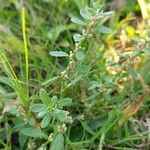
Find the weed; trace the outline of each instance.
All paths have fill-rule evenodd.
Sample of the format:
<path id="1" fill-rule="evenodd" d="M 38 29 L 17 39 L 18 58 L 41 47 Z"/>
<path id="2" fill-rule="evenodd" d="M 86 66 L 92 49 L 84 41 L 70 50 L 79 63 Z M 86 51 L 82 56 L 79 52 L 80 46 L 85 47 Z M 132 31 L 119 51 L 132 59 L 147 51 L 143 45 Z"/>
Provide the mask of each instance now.
<path id="1" fill-rule="evenodd" d="M 150 51 L 149 36 L 149 20 L 148 14 L 149 10 L 146 2 L 137 0 L 124 2 L 119 1 L 118 5 L 113 1 L 97 1 L 62 0 L 24 1 L 23 5 L 20 1 L 3 0 L 0 3 L 0 51 L 0 111 L 0 149 L 19 149 L 58 150 L 109 149 L 149 149 L 149 137 L 150 133 L 149 122 L 149 86 L 150 82 L 149 77 L 149 55 Z M 137 16 L 141 11 L 142 15 Z"/>

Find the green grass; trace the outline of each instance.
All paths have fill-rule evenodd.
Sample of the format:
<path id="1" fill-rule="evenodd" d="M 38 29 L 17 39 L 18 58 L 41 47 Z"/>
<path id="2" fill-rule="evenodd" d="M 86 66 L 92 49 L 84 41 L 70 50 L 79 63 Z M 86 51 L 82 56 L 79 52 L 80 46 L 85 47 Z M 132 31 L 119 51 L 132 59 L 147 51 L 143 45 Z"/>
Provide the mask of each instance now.
<path id="1" fill-rule="evenodd" d="M 92 150 L 107 150 L 111 149 L 118 150 L 132 150 L 139 149 L 148 150 L 150 147 L 149 112 L 150 106 L 149 87 L 150 83 L 149 58 L 150 47 L 149 40 L 149 25 L 145 22 L 141 5 L 136 0 L 117 3 L 113 1 L 106 0 L 102 2 L 94 0 L 25 0 L 23 5 L 19 0 L 1 0 L 0 3 L 0 149 L 7 150 L 12 149 L 16 150 L 25 149 L 33 150 L 36 149 L 41 150 L 45 149 L 56 150 L 81 150 L 85 149 Z M 90 7 L 88 10 L 93 15 L 95 15 L 96 6 L 92 6 L 92 2 L 97 2 L 100 9 L 103 9 L 105 17 L 93 21 L 83 9 Z M 114 9 L 114 14 L 106 12 Z M 147 6 L 147 13 L 149 11 Z"/>

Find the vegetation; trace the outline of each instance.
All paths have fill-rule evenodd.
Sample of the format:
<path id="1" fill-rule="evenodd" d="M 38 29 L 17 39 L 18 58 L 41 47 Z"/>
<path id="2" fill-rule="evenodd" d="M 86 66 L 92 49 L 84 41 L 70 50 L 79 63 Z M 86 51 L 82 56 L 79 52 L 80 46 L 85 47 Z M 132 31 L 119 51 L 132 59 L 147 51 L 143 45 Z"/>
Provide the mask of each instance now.
<path id="1" fill-rule="evenodd" d="M 150 33 L 149 29 L 150 23 L 150 15 L 149 3 L 145 0 L 102 0 L 25 0 L 21 1 L 17 0 L 1 0 L 0 5 L 0 107 L 0 149 L 5 150 L 32 150 L 36 149 L 41 150 L 82 150 L 86 149 L 91 150 L 115 149 L 122 150 L 122 149 L 131 150 L 139 149 L 146 150 L 150 149 L 150 116 L 149 112 L 150 104 L 150 61 L 149 57 L 150 51 Z"/>

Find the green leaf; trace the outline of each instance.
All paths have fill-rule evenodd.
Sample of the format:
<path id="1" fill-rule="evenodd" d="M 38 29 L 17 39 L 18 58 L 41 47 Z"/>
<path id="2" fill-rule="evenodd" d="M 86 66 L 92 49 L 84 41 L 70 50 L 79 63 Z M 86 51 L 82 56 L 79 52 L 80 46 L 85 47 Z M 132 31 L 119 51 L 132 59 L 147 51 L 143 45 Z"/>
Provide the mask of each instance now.
<path id="1" fill-rule="evenodd" d="M 97 19 L 101 19 L 105 17 L 101 14 L 98 15 L 94 18 Z"/>
<path id="2" fill-rule="evenodd" d="M 99 9 L 97 4 L 98 3 L 94 2 L 93 1 L 92 6 L 95 10 L 98 10 Z"/>
<path id="3" fill-rule="evenodd" d="M 69 117 L 69 112 L 64 110 L 59 109 L 55 109 L 52 113 L 53 116 L 58 120 L 62 122 L 70 122 L 72 119 L 70 115 Z"/>
<path id="4" fill-rule="evenodd" d="M 50 84 L 60 78 L 58 77 L 60 76 L 56 76 L 56 77 L 51 78 L 46 81 L 43 83 L 42 82 L 42 86 L 46 85 L 50 85 Z"/>
<path id="5" fill-rule="evenodd" d="M 107 119 L 108 115 L 107 117 L 107 113 L 104 113 L 104 114 L 93 117 L 91 120 L 89 120 L 88 124 L 90 128 L 94 131 L 98 129 L 103 126 L 103 125 Z"/>
<path id="6" fill-rule="evenodd" d="M 109 12 L 105 12 L 101 15 L 105 16 L 109 16 L 115 13 L 113 12 L 115 11 L 107 11 Z"/>
<path id="7" fill-rule="evenodd" d="M 92 17 L 90 13 L 87 9 L 81 9 L 80 12 L 80 14 L 83 18 L 88 19 L 92 19 Z"/>
<path id="8" fill-rule="evenodd" d="M 50 51 L 50 55 L 56 57 L 68 57 L 69 56 L 66 52 L 62 51 Z"/>
<path id="9" fill-rule="evenodd" d="M 102 26 L 102 25 L 98 27 L 97 30 L 102 33 L 107 34 L 112 32 L 113 31 L 109 28 L 105 26 Z"/>
<path id="10" fill-rule="evenodd" d="M 48 136 L 41 130 L 36 128 L 28 127 L 30 128 L 25 128 L 21 130 L 22 133 L 27 136 L 37 138 L 45 138 Z"/>
<path id="11" fill-rule="evenodd" d="M 88 126 L 88 124 L 84 122 L 81 121 L 81 123 L 84 129 L 91 134 L 94 135 L 96 133 L 90 128 L 92 127 Z"/>
<path id="12" fill-rule="evenodd" d="M 30 111 L 37 112 L 35 113 L 40 112 L 46 109 L 46 108 L 45 104 L 44 104 L 38 103 L 40 104 L 35 104 L 31 105 L 30 109 L 32 110 Z"/>
<path id="13" fill-rule="evenodd" d="M 8 106 L 6 110 L 3 112 L 7 112 L 13 115 L 18 116 L 20 115 L 20 112 L 17 110 L 18 109 L 13 107 L 9 106 L 11 107 Z"/>
<path id="14" fill-rule="evenodd" d="M 51 120 L 52 118 L 52 116 L 48 113 L 49 114 L 45 115 L 41 123 L 41 127 L 43 128 L 47 127 L 47 126 Z"/>
<path id="15" fill-rule="evenodd" d="M 91 68 L 87 65 L 80 65 L 76 67 L 76 70 L 82 74 L 84 74 L 84 75 L 89 73 L 90 69 Z"/>
<path id="16" fill-rule="evenodd" d="M 66 113 L 66 111 L 58 109 L 54 111 L 54 114 L 56 118 L 60 121 L 64 122 L 67 118 L 68 117 Z"/>
<path id="17" fill-rule="evenodd" d="M 49 108 L 50 111 L 55 107 L 57 106 L 57 102 L 58 100 L 57 96 L 53 96 L 51 99 L 51 104 Z"/>
<path id="18" fill-rule="evenodd" d="M 35 119 L 31 118 L 33 117 L 28 117 L 27 120 L 27 122 L 25 122 L 31 126 L 35 126 Z"/>
<path id="19" fill-rule="evenodd" d="M 86 23 L 79 19 L 75 17 L 71 18 L 71 21 L 79 25 L 86 26 Z"/>
<path id="20" fill-rule="evenodd" d="M 20 131 L 21 129 L 25 127 L 25 124 L 24 123 L 20 123 L 16 125 L 11 129 L 13 129 L 13 133 Z"/>
<path id="21" fill-rule="evenodd" d="M 27 138 L 20 130 L 19 135 L 19 145 L 21 150 L 23 150 L 23 148 L 26 142 Z"/>
<path id="22" fill-rule="evenodd" d="M 62 99 L 58 101 L 58 105 L 59 107 L 70 106 L 71 105 L 72 99 L 70 98 L 65 98 L 63 99 Z"/>
<path id="23" fill-rule="evenodd" d="M 50 148 L 50 150 L 64 150 L 64 138 L 63 134 L 59 133 L 58 133 L 55 138 L 52 142 Z"/>
<path id="24" fill-rule="evenodd" d="M 73 37 L 74 41 L 77 42 L 78 42 L 84 39 L 84 37 L 80 34 L 74 34 Z"/>
<path id="25" fill-rule="evenodd" d="M 76 59 L 80 61 L 84 59 L 85 58 L 85 54 L 81 51 L 77 51 L 75 54 Z"/>
<path id="26" fill-rule="evenodd" d="M 81 74 L 80 76 L 79 76 L 70 82 L 67 87 L 73 86 L 74 85 L 79 81 L 81 80 L 82 76 Z"/>
<path id="27" fill-rule="evenodd" d="M 45 89 L 41 88 L 39 93 L 40 95 L 40 97 L 44 104 L 46 104 L 48 107 L 50 104 L 50 99 L 48 94 Z"/>
<path id="28" fill-rule="evenodd" d="M 39 112 L 37 116 L 40 118 L 44 118 L 42 117 L 44 116 L 48 113 L 47 108 L 46 110 L 42 110 L 44 111 Z"/>

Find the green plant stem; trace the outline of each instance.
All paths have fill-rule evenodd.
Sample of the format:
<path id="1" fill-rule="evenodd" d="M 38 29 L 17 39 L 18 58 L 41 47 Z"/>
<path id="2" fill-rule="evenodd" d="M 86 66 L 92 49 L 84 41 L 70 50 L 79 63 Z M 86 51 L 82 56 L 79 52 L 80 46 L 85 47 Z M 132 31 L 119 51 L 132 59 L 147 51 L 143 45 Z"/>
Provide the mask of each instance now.
<path id="1" fill-rule="evenodd" d="M 26 81 L 27 93 L 27 97 L 28 95 L 28 86 L 29 72 L 28 57 L 28 53 L 27 42 L 25 28 L 26 30 L 25 21 L 25 8 L 23 5 L 22 10 L 22 32 L 23 36 L 24 48 L 25 57 L 26 69 Z"/>

